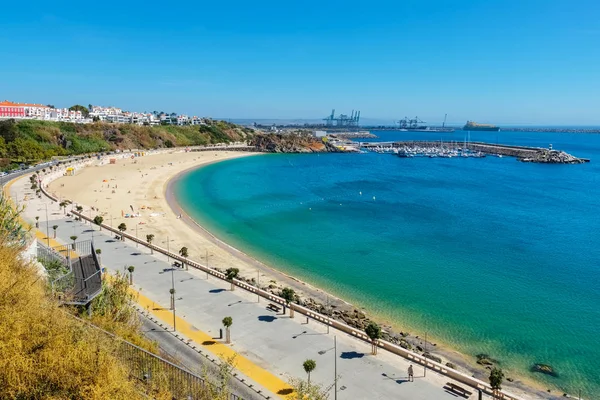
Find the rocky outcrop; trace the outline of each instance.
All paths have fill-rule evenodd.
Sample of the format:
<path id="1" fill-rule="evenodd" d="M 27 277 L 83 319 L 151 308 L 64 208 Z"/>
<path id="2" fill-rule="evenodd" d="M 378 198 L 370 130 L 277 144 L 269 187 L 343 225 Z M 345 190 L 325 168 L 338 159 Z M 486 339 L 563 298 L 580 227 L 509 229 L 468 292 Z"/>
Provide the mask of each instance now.
<path id="1" fill-rule="evenodd" d="M 552 366 L 546 364 L 536 363 L 531 367 L 531 371 L 533 372 L 537 372 L 542 373 L 549 376 L 558 377 L 558 373 L 554 370 Z"/>
<path id="2" fill-rule="evenodd" d="M 249 145 L 255 147 L 257 151 L 263 152 L 280 153 L 305 153 L 328 152 L 342 152 L 338 148 L 311 135 L 287 134 L 258 134 L 249 141 Z"/>
<path id="3" fill-rule="evenodd" d="M 586 162 L 585 160 L 577 158 L 567 153 L 562 151 L 552 150 L 547 150 L 541 149 L 531 156 L 519 158 L 520 161 L 525 162 L 545 163 L 562 164 L 578 164 Z"/>

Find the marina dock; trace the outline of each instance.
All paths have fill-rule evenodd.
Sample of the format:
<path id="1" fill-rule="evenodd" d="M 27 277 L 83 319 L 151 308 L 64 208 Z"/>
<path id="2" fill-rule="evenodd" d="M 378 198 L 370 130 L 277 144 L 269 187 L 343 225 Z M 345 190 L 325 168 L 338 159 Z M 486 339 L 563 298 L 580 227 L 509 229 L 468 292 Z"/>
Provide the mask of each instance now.
<path id="1" fill-rule="evenodd" d="M 589 162 L 589 159 L 579 158 L 559 150 L 553 149 L 551 144 L 548 148 L 518 146 L 480 142 L 455 142 L 433 141 L 397 141 L 393 142 L 361 142 L 360 146 L 362 150 L 384 153 L 392 153 L 404 157 L 441 157 L 445 158 L 460 157 L 472 157 L 481 158 L 489 155 L 501 157 L 503 156 L 514 157 L 523 162 L 550 163 L 576 164 Z"/>

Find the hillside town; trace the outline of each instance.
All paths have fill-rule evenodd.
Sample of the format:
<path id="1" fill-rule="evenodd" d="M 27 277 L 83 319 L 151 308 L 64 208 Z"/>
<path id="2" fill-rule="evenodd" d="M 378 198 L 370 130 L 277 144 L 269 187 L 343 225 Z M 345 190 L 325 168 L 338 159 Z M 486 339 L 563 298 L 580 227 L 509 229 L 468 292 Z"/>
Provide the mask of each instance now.
<path id="1" fill-rule="evenodd" d="M 152 113 L 144 112 L 135 112 L 125 111 L 116 107 L 109 107 L 90 105 L 88 107 L 80 106 L 73 106 L 69 108 L 57 108 L 52 105 L 48 105 L 28 103 L 18 103 L 5 100 L 0 102 L 0 119 L 33 120 L 80 123 L 84 124 L 96 122 L 102 122 L 122 124 L 133 124 L 143 126 L 170 125 L 205 125 L 207 119 L 195 116 L 179 115 L 175 113 L 169 113 L 154 111 Z"/>

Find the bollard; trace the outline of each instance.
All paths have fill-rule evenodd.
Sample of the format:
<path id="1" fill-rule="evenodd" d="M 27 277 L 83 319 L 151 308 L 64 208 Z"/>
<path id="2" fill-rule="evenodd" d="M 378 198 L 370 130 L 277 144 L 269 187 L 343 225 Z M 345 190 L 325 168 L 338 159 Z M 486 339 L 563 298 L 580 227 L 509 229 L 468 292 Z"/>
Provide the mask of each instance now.
<path id="1" fill-rule="evenodd" d="M 220 332 L 220 339 L 223 339 L 223 330 L 221 327 Z"/>

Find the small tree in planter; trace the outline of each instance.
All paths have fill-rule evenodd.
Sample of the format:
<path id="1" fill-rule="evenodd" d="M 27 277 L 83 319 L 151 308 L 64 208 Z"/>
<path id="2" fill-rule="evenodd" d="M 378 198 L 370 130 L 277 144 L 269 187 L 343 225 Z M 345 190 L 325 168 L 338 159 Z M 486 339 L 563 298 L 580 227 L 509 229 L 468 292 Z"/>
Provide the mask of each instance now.
<path id="1" fill-rule="evenodd" d="M 228 345 L 231 341 L 230 340 L 230 328 L 232 325 L 232 317 L 228 316 L 229 317 L 225 317 L 222 321 L 223 324 L 226 329 L 226 342 Z"/>
<path id="2" fill-rule="evenodd" d="M 76 247 L 75 245 L 75 241 L 76 241 L 78 237 L 74 235 L 72 236 L 70 236 L 70 238 L 73 242 L 72 244 L 72 248 L 74 251 Z"/>
<path id="3" fill-rule="evenodd" d="M 133 266 L 129 266 L 127 269 L 129 273 L 129 277 L 130 285 L 134 284 L 133 283 L 133 273 L 135 269 L 135 267 Z"/>
<path id="4" fill-rule="evenodd" d="M 36 222 L 35 224 L 36 228 L 39 228 L 39 218 L 41 217 L 37 216 L 35 218 Z"/>
<path id="5" fill-rule="evenodd" d="M 79 205 L 76 206 L 76 211 L 80 213 L 83 211 L 83 206 Z"/>
<path id="6" fill-rule="evenodd" d="M 310 374 L 316 367 L 316 363 L 315 361 L 311 359 L 308 359 L 304 361 L 303 366 L 303 367 L 305 371 L 308 375 L 308 379 L 307 381 L 310 386 Z"/>
<path id="7" fill-rule="evenodd" d="M 233 280 L 238 277 L 239 273 L 239 269 L 237 268 L 235 268 L 231 267 L 233 268 L 228 268 L 225 273 L 226 275 L 226 279 L 230 281 L 231 285 L 231 291 L 235 290 L 234 289 L 234 284 Z"/>
<path id="8" fill-rule="evenodd" d="M 175 299 L 174 296 L 176 292 L 175 289 L 171 288 L 170 290 L 169 288 L 169 292 L 171 296 L 171 305 L 170 309 L 173 310 L 174 308 Z"/>
<path id="9" fill-rule="evenodd" d="M 281 297 L 286 301 L 286 303 L 290 310 L 290 318 L 294 318 L 294 311 L 291 307 L 290 305 L 295 299 L 295 291 L 291 288 L 287 287 L 283 289 L 281 293 Z"/>
<path id="10" fill-rule="evenodd" d="M 100 232 L 102 229 L 103 217 L 99 215 L 98 215 L 94 217 L 93 222 L 100 227 Z"/>
<path id="11" fill-rule="evenodd" d="M 494 367 L 491 371 L 490 374 L 489 379 L 490 385 L 492 388 L 494 395 L 494 397 L 498 397 L 501 390 L 501 386 L 504 376 L 502 369 Z"/>
<path id="12" fill-rule="evenodd" d="M 370 339 L 372 343 L 372 354 L 375 355 L 377 354 L 377 345 L 378 341 L 381 337 L 381 329 L 376 323 L 372 322 L 366 327 L 365 332 Z"/>
<path id="13" fill-rule="evenodd" d="M 96 253 L 98 260 L 98 262 L 101 266 L 101 251 L 102 253 L 101 249 L 95 249 L 95 253 Z"/>
<path id="14" fill-rule="evenodd" d="M 125 223 L 121 223 L 120 225 L 119 223 L 118 229 L 121 233 L 121 240 L 124 241 L 125 239 L 125 238 L 123 234 L 127 229 L 126 225 Z"/>
<path id="15" fill-rule="evenodd" d="M 58 226 L 59 225 L 54 225 L 52 226 L 53 230 L 53 236 L 55 240 L 56 238 L 56 233 Z"/>
<path id="16" fill-rule="evenodd" d="M 179 250 L 179 254 L 186 259 L 189 255 L 188 250 L 188 248 L 184 246 Z M 188 270 L 188 266 L 185 261 L 184 263 L 186 270 Z"/>
<path id="17" fill-rule="evenodd" d="M 154 240 L 154 234 L 150 234 L 146 235 L 147 244 L 151 245 L 153 240 Z M 151 254 L 153 254 L 153 248 L 151 247 L 150 246 Z"/>

